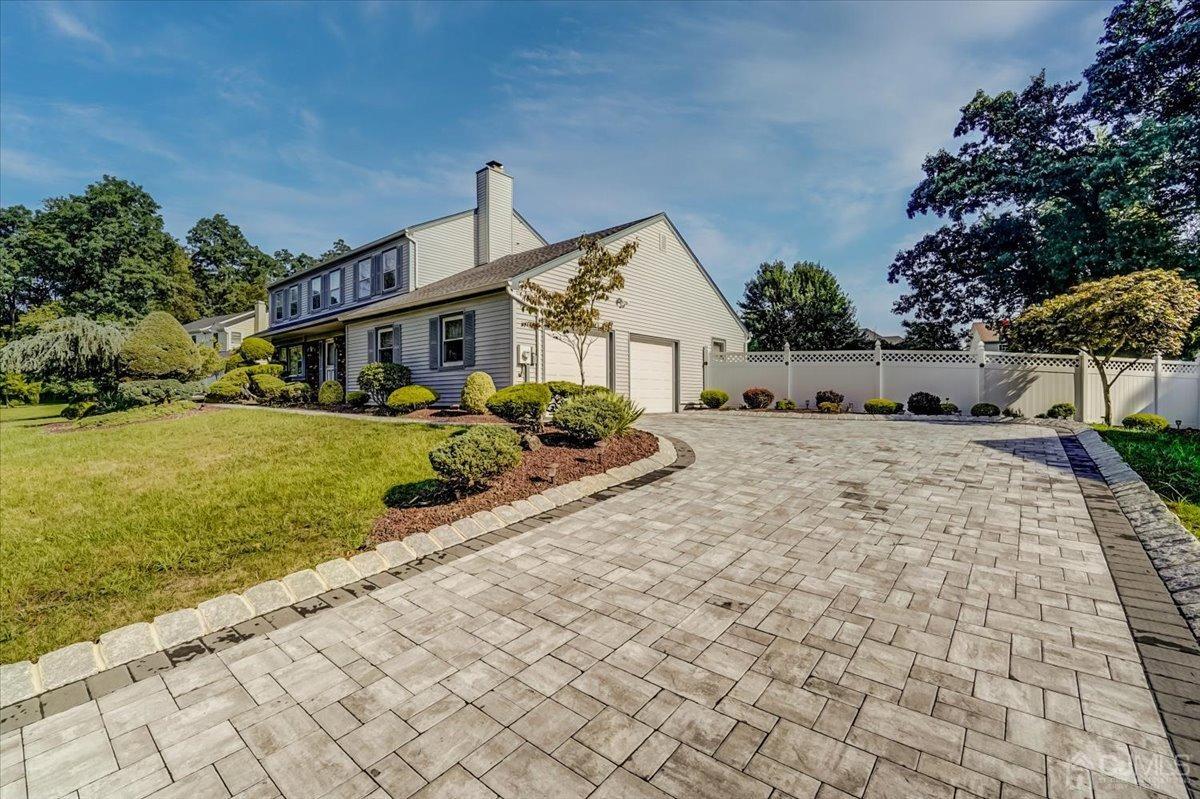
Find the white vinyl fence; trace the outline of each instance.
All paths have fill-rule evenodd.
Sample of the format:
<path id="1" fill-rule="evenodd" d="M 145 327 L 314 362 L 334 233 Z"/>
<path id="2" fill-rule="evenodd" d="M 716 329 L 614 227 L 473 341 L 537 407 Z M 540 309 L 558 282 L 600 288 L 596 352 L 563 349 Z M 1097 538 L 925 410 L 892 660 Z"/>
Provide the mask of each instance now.
<path id="1" fill-rule="evenodd" d="M 955 403 L 965 415 L 977 402 L 989 402 L 1003 409 L 1010 408 L 1032 417 L 1063 401 L 1075 404 L 1079 421 L 1101 422 L 1104 409 L 1102 384 L 1094 363 L 1084 356 L 1002 352 L 883 350 L 877 345 L 875 350 L 835 351 L 733 352 L 709 354 L 705 368 L 705 388 L 720 388 L 730 395 L 732 405 L 740 404 L 742 391 L 754 385 L 769 388 L 778 399 L 788 398 L 815 408 L 815 392 L 826 388 L 838 391 L 858 411 L 869 398 L 882 397 L 905 403 L 911 394 L 923 390 Z M 1133 412 L 1155 412 L 1185 427 L 1200 427 L 1200 362 L 1155 359 L 1113 359 L 1108 368 L 1110 375 L 1129 364 L 1112 388 L 1114 424 Z"/>

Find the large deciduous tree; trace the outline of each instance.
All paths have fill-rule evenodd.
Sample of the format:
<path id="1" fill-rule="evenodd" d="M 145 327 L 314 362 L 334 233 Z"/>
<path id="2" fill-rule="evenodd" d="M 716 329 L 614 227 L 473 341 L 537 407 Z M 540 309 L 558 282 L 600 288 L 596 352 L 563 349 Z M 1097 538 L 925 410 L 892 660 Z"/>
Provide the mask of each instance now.
<path id="1" fill-rule="evenodd" d="M 523 281 L 519 289 L 518 300 L 532 318 L 522 323 L 526 327 L 541 330 L 570 346 L 577 360 L 582 384 L 586 382 L 584 365 L 587 353 L 596 340 L 594 333 L 606 333 L 612 329 L 612 321 L 603 319 L 599 304 L 612 298 L 620 306 L 623 302 L 616 294 L 625 288 L 624 270 L 638 249 L 637 240 L 628 241 L 615 251 L 611 251 L 596 237 L 584 237 L 578 242 L 582 251 L 577 268 L 562 291 L 555 291 L 530 280 Z"/>
<path id="2" fill-rule="evenodd" d="M 283 275 L 283 269 L 276 260 L 249 242 L 239 227 L 221 213 L 214 216 L 200 219 L 187 234 L 186 240 L 194 279 L 203 297 L 203 310 L 206 315 L 213 315 L 238 312 L 253 306 L 256 300 L 266 300 L 266 283 Z"/>
<path id="3" fill-rule="evenodd" d="M 1111 425 L 1111 387 L 1134 361 L 1113 364 L 1115 357 L 1145 358 L 1157 353 L 1169 356 L 1178 354 L 1184 346 L 1189 330 L 1200 313 L 1200 289 L 1195 281 L 1184 277 L 1181 272 L 1153 269 L 1082 283 L 1064 294 L 1031 306 L 1011 323 L 1009 339 L 1017 349 L 1029 352 L 1082 351 L 1094 362 L 1102 383 L 1105 406 L 1104 422 Z"/>
<path id="4" fill-rule="evenodd" d="M 781 351 L 786 343 L 791 349 L 811 350 L 856 348 L 864 345 L 863 335 L 857 321 L 854 306 L 831 272 L 817 263 L 803 261 L 795 263 L 790 269 L 781 261 L 763 262 L 754 277 L 746 284 L 744 296 L 739 302 L 745 324 L 751 336 L 749 348 L 756 351 Z"/>
<path id="5" fill-rule="evenodd" d="M 1051 83 L 1040 73 L 1022 90 L 990 95 L 980 90 L 965 107 L 953 135 L 965 140 L 954 154 L 942 149 L 924 160 L 925 177 L 912 193 L 908 215 L 934 214 L 947 223 L 897 255 L 887 275 L 892 283 L 906 282 L 909 290 L 896 302 L 895 311 L 925 321 L 964 324 L 974 319 L 997 320 L 1086 281 L 1157 267 L 1184 269 L 1192 277 L 1200 277 L 1200 39 L 1200 0 L 1123 0 L 1108 17 L 1095 62 L 1085 71 L 1086 91 L 1079 93 L 1080 83 Z"/>

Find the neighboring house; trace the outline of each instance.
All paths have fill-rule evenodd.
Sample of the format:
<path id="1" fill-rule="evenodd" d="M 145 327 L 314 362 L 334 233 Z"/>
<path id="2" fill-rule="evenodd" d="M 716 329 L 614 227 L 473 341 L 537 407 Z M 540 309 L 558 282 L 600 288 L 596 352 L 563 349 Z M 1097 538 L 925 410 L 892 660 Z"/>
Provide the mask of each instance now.
<path id="1" fill-rule="evenodd" d="M 524 382 L 579 379 L 578 366 L 568 345 L 522 324 L 530 320 L 513 294 L 530 277 L 548 288 L 561 289 L 577 267 L 580 236 L 549 245 L 513 207 L 513 179 L 498 162 L 490 162 L 476 173 L 477 208 L 408 227 L 270 285 L 270 325 L 264 335 L 272 340 L 288 377 L 314 385 L 332 378 L 355 390 L 359 371 L 370 361 L 391 361 L 408 365 L 414 382 L 435 388 L 442 404 L 456 404 L 468 372 L 488 371 L 498 387 Z M 613 322 L 613 331 L 598 336 L 585 361 L 586 380 L 628 395 L 651 412 L 673 411 L 697 399 L 702 388 L 704 348 L 744 351 L 747 334 L 737 316 L 667 216 L 661 213 L 591 233 L 613 248 L 632 238 L 639 241 L 638 251 L 625 270 L 626 286 L 619 299 L 602 304 L 602 319 Z"/>
<path id="2" fill-rule="evenodd" d="M 203 318 L 184 325 L 193 342 L 210 347 L 215 343 L 222 355 L 227 355 L 239 347 L 243 339 L 264 331 L 268 325 L 268 311 L 266 303 L 257 301 L 254 309 L 235 313 Z"/>
<path id="3" fill-rule="evenodd" d="M 1000 338 L 998 333 L 982 322 L 974 322 L 971 327 L 970 338 L 970 350 L 976 350 L 981 342 L 985 351 L 999 351 L 1003 349 Z"/>
<path id="4" fill-rule="evenodd" d="M 861 333 L 865 341 L 873 345 L 877 341 L 885 345 L 894 346 L 902 345 L 905 336 L 897 335 L 887 335 L 881 334 L 874 330 L 869 328 L 861 328 Z"/>

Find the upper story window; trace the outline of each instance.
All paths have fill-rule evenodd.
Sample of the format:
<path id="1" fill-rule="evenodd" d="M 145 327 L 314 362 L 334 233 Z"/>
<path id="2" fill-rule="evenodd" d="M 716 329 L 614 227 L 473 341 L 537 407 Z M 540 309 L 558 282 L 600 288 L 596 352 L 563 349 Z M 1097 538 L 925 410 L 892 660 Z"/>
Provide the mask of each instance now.
<path id="1" fill-rule="evenodd" d="M 394 248 L 383 251 L 382 257 L 381 284 L 383 292 L 390 291 L 395 289 L 398 285 L 398 250 Z"/>
<path id="2" fill-rule="evenodd" d="M 331 307 L 340 305 L 342 300 L 342 272 L 340 268 L 333 271 L 328 274 L 328 289 L 327 304 Z"/>
<path id="3" fill-rule="evenodd" d="M 464 348 L 464 328 L 463 315 L 458 315 L 443 317 L 441 321 L 442 334 L 441 353 L 442 366 L 451 366 L 462 365 Z"/>
<path id="4" fill-rule="evenodd" d="M 310 279 L 310 310 L 315 311 L 322 309 L 322 280 L 321 276 L 317 276 Z"/>
<path id="5" fill-rule="evenodd" d="M 299 314 L 300 310 L 300 288 L 297 284 L 288 288 L 288 316 L 293 317 Z"/>
<path id="6" fill-rule="evenodd" d="M 284 292 L 280 291 L 273 294 L 273 319 L 277 321 L 283 319 L 284 315 Z"/>
<path id="7" fill-rule="evenodd" d="M 357 262 L 356 267 L 356 284 L 355 295 L 358 299 L 370 296 L 371 292 L 371 258 L 366 258 Z"/>
<path id="8" fill-rule="evenodd" d="M 384 363 L 394 363 L 394 332 L 392 326 L 378 328 L 375 332 L 377 337 L 376 352 L 376 361 Z"/>

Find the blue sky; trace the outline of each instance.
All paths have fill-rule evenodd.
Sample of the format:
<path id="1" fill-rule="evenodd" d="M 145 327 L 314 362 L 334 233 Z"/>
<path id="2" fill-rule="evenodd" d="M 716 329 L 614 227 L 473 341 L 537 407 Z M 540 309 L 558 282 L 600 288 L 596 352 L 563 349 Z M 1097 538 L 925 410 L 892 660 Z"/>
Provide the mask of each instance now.
<path id="1" fill-rule="evenodd" d="M 319 252 L 339 236 L 354 246 L 402 226 L 473 206 L 473 172 L 487 159 L 501 160 L 516 179 L 516 206 L 551 241 L 666 210 L 732 301 L 762 259 L 819 260 L 835 272 L 856 301 L 862 322 L 888 333 L 900 327 L 889 306 L 899 291 L 884 278 L 894 253 L 936 225 L 932 219 L 907 220 L 904 207 L 926 153 L 947 145 L 960 108 L 977 89 L 1018 88 L 1042 66 L 1053 80 L 1076 79 L 1091 59 L 1110 3 L 1059 2 L 707 4 L 293 3 L 0 4 L 0 203 L 37 205 L 44 197 L 74 192 L 106 172 L 136 181 L 161 202 L 168 229 L 181 238 L 197 218 L 223 211 L 262 249 Z"/>

